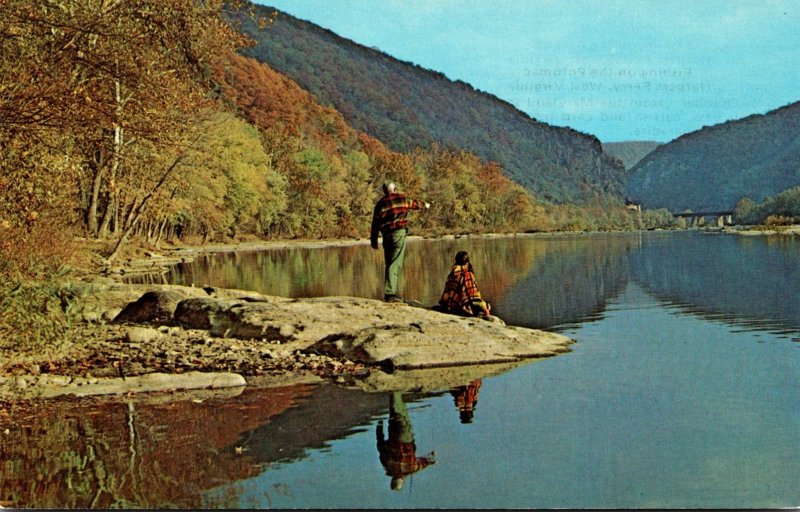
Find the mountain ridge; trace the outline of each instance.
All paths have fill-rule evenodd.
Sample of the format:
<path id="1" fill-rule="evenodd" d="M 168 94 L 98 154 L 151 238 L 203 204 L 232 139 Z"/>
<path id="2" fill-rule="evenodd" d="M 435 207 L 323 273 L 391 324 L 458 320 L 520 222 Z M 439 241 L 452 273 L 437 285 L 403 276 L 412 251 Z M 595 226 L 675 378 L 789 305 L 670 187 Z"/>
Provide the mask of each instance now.
<path id="1" fill-rule="evenodd" d="M 705 127 L 682 135 L 670 142 L 657 147 L 631 169 L 625 192 L 648 208 L 667 208 L 674 212 L 689 210 L 698 211 L 733 210 L 738 201 L 746 197 L 757 202 L 800 183 L 800 101 L 776 108 L 763 114 L 752 114 L 743 118 Z"/>
<path id="2" fill-rule="evenodd" d="M 499 162 L 509 176 L 540 198 L 555 203 L 591 203 L 601 198 L 618 203 L 624 188 L 624 169 L 612 156 L 605 153 L 597 137 L 568 127 L 557 127 L 537 120 L 501 98 L 476 89 L 468 83 L 447 78 L 443 73 L 392 57 L 378 49 L 368 47 L 342 37 L 328 29 L 265 6 L 255 6 L 263 12 L 278 13 L 271 25 L 262 31 L 238 12 L 231 12 L 243 31 L 257 42 L 242 53 L 266 63 L 290 77 L 318 98 L 321 103 L 333 106 L 343 114 L 350 125 L 377 138 L 395 150 L 406 151 L 436 143 L 443 146 L 468 150 L 486 160 Z"/>

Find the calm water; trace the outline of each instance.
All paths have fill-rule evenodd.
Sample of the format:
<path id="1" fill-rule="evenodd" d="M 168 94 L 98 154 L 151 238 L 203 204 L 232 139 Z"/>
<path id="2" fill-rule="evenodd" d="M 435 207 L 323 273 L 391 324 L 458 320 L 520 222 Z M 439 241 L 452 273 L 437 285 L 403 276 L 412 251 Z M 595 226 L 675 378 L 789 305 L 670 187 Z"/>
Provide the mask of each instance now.
<path id="1" fill-rule="evenodd" d="M 435 303 L 454 252 L 469 250 L 483 291 L 507 323 L 557 330 L 577 340 L 572 352 L 480 378 L 462 371 L 438 376 L 414 392 L 360 391 L 359 386 L 303 385 L 240 392 L 193 394 L 171 401 L 150 397 L 52 401 L 0 418 L 9 430 L 0 436 L 0 501 L 18 506 L 94 507 L 419 508 L 529 507 L 608 508 L 755 508 L 800 506 L 800 294 L 800 242 L 789 239 L 684 233 L 412 242 L 409 249 L 403 294 L 429 304 Z M 168 276 L 171 282 L 246 288 L 277 295 L 381 295 L 381 254 L 365 246 L 319 250 L 289 250 L 205 258 Z M 398 446 L 413 439 L 418 471 L 406 476 L 411 458 L 407 443 L 401 457 Z"/>

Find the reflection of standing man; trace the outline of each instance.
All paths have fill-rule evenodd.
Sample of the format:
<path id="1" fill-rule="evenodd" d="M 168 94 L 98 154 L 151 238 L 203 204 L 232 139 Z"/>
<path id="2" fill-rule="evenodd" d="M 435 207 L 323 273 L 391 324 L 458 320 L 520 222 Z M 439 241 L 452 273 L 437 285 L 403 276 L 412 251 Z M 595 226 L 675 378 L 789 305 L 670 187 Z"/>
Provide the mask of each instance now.
<path id="1" fill-rule="evenodd" d="M 387 475 L 391 477 L 391 490 L 399 490 L 403 487 L 405 476 L 412 474 L 423 469 L 429 465 L 435 463 L 433 459 L 434 452 L 425 457 L 416 457 L 415 452 L 416 448 L 411 425 L 407 409 L 400 392 L 393 392 L 390 399 L 390 406 L 388 430 L 388 439 L 384 439 L 383 424 L 381 420 L 376 428 L 377 444 L 380 460 L 384 467 Z"/>
<path id="2" fill-rule="evenodd" d="M 476 380 L 465 386 L 462 386 L 450 392 L 453 397 L 455 405 L 459 411 L 460 419 L 463 424 L 471 423 L 474 415 L 474 411 L 477 404 L 478 392 L 481 385 L 481 380 Z"/>
<path id="3" fill-rule="evenodd" d="M 379 200 L 374 208 L 370 236 L 372 249 L 378 249 L 378 233 L 382 235 L 385 265 L 385 291 L 384 300 L 392 302 L 401 302 L 402 298 L 398 293 L 398 284 L 399 276 L 402 271 L 407 230 L 407 211 L 431 207 L 429 203 L 407 198 L 404 194 L 398 193 L 394 182 L 390 182 L 383 185 L 384 196 Z"/>

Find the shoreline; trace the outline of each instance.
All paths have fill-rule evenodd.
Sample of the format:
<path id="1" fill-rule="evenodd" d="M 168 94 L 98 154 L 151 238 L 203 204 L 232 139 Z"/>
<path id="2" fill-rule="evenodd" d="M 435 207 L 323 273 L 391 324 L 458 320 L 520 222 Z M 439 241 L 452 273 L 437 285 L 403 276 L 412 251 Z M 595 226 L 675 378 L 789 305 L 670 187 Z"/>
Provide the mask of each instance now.
<path id="1" fill-rule="evenodd" d="M 161 247 L 156 251 L 143 251 L 147 256 L 134 257 L 121 260 L 125 263 L 101 268 L 98 272 L 84 271 L 85 275 L 90 277 L 95 274 L 115 278 L 122 278 L 127 275 L 138 274 L 164 274 L 175 265 L 192 262 L 196 256 L 202 255 L 223 254 L 293 249 L 321 249 L 337 247 L 350 247 L 370 244 L 370 240 L 366 238 L 312 240 L 302 239 L 218 242 L 206 244 L 181 244 Z M 552 238 L 614 235 L 625 236 L 659 233 L 693 233 L 726 234 L 745 236 L 800 236 L 800 224 L 777 228 L 769 228 L 762 226 L 737 226 L 642 230 L 530 232 L 518 233 L 474 233 L 435 235 L 409 235 L 407 239 L 410 242 L 468 239 L 537 238 Z"/>
<path id="2" fill-rule="evenodd" d="M 110 321 L 120 310 L 149 290 L 157 289 L 167 291 L 180 289 L 194 297 L 206 297 L 207 291 L 171 285 L 126 284 L 121 278 L 136 273 L 159 273 L 196 255 L 303 248 L 308 249 L 368 245 L 369 239 L 285 240 L 220 243 L 201 245 L 181 245 L 162 249 L 163 255 L 150 251 L 145 258 L 127 260 L 118 273 L 87 273 L 77 279 L 86 290 L 83 298 L 106 303 L 90 311 L 88 307 L 73 327 L 71 344 L 65 349 L 49 354 L 16 353 L 0 361 L 0 401 L 41 397 L 49 393 L 33 392 L 37 385 L 54 385 L 82 391 L 115 378 L 126 392 L 136 392 L 137 388 L 132 377 L 163 372 L 177 376 L 196 371 L 211 373 L 238 373 L 248 376 L 246 385 L 277 386 L 293 382 L 349 381 L 370 372 L 369 366 L 349 361 L 345 358 L 313 357 L 303 352 L 310 344 L 265 345 L 261 342 L 251 343 L 201 331 L 176 327 L 172 324 L 143 326 L 150 331 L 145 341 L 131 341 L 131 333 L 139 327 Z M 672 233 L 673 230 L 644 231 L 525 233 L 491 233 L 431 236 L 411 235 L 411 242 L 466 239 L 551 238 L 615 235 L 626 236 L 650 233 Z M 782 230 L 711 228 L 673 231 L 679 233 L 729 234 L 747 236 L 800 235 L 800 225 Z M 251 290 L 214 290 L 214 294 L 233 299 L 259 295 Z M 181 357 L 199 346 L 215 348 L 191 360 Z M 182 389 L 174 383 L 163 384 L 163 389 Z M 249 355 L 229 364 L 242 351 L 247 351 Z M 229 379 L 225 382 L 235 383 L 237 379 Z M 146 343 L 154 346 L 142 348 Z"/>

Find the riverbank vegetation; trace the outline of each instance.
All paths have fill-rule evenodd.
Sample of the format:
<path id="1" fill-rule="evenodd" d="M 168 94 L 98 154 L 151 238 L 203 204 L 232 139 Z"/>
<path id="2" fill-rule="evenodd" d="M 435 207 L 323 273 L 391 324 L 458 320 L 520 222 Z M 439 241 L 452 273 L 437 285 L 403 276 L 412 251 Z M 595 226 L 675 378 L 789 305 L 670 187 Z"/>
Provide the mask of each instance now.
<path id="1" fill-rule="evenodd" d="M 772 196 L 766 197 L 760 204 L 746 197 L 742 199 L 737 203 L 734 213 L 735 223 L 747 225 L 762 225 L 766 227 L 772 227 L 792 225 L 800 221 L 800 187 L 792 187 Z"/>
<path id="2" fill-rule="evenodd" d="M 275 238 L 324 238 L 365 237 L 381 182 L 395 179 L 406 193 L 433 203 L 430 211 L 414 216 L 411 230 L 418 234 L 625 229 L 667 226 L 672 218 L 665 212 L 632 213 L 600 194 L 592 206 L 553 205 L 540 201 L 506 176 L 502 167 L 464 150 L 431 145 L 402 152 L 390 150 L 380 141 L 350 127 L 341 114 L 266 65 L 236 53 L 251 43 L 219 15 L 227 2 L 183 0 L 164 2 L 145 0 L 103 2 L 7 0 L 0 3 L 0 31 L 4 39 L 0 54 L 0 340 L 6 348 L 49 346 L 68 330 L 71 297 L 60 284 L 72 267 L 99 268 L 125 256 L 130 247 L 157 247 L 161 244 Z M 271 18 L 251 15 L 267 31 Z"/>

